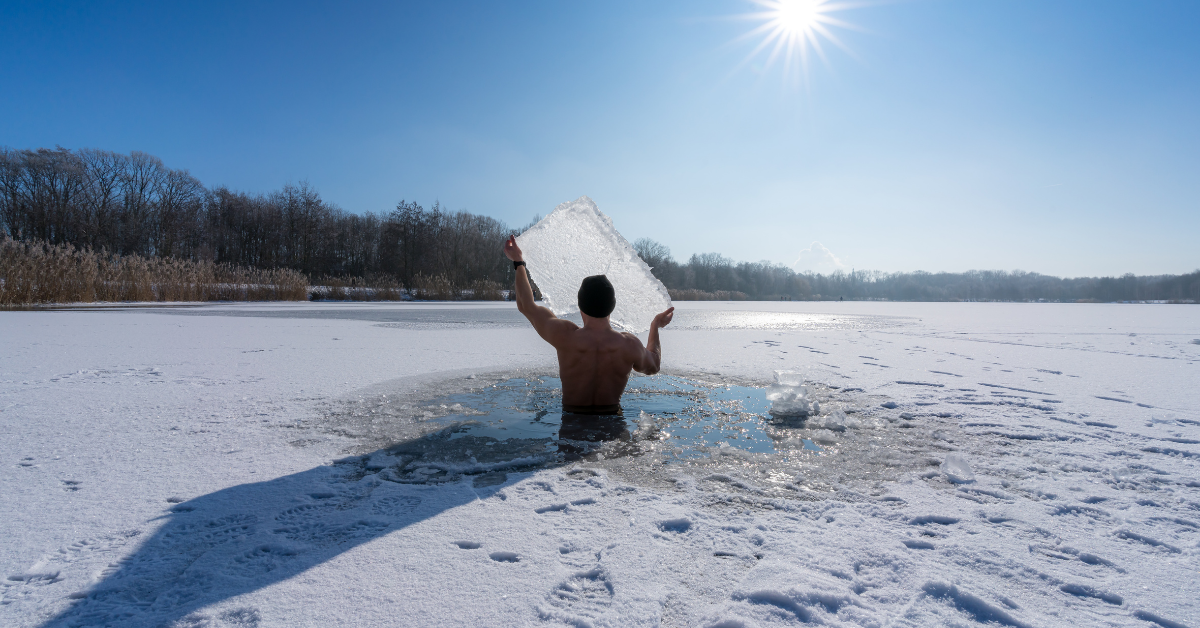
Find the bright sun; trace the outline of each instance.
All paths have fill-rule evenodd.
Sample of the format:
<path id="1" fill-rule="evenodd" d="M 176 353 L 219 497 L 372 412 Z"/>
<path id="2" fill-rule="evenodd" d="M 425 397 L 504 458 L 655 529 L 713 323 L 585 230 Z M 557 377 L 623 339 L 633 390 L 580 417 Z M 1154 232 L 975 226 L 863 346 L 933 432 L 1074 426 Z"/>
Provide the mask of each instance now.
<path id="1" fill-rule="evenodd" d="M 853 4 L 826 0 L 750 0 L 764 9 L 741 17 L 764 22 L 738 40 L 764 36 L 748 56 L 747 61 L 756 57 L 770 47 L 766 67 L 782 59 L 787 73 L 791 76 L 796 70 L 804 71 L 806 80 L 810 49 L 825 61 L 825 55 L 821 39 L 826 40 L 845 50 L 845 45 L 830 31 L 829 26 L 852 28 L 849 24 L 830 16 L 831 12 L 851 8 Z"/>
<path id="2" fill-rule="evenodd" d="M 775 19 L 781 28 L 796 33 L 803 33 L 811 29 L 818 19 L 821 13 L 821 0 L 785 0 L 778 3 L 775 9 L 776 15 Z"/>

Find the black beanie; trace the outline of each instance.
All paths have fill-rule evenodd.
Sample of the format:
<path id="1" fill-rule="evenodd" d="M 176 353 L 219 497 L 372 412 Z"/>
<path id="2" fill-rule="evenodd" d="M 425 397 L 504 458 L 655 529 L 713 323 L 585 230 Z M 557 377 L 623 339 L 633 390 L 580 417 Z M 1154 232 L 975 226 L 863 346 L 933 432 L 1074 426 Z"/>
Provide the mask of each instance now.
<path id="1" fill-rule="evenodd" d="M 581 311 L 591 317 L 596 318 L 607 318 L 615 308 L 616 303 L 615 296 L 615 291 L 612 285 L 605 275 L 595 275 L 584 278 L 578 293 L 578 304 Z"/>

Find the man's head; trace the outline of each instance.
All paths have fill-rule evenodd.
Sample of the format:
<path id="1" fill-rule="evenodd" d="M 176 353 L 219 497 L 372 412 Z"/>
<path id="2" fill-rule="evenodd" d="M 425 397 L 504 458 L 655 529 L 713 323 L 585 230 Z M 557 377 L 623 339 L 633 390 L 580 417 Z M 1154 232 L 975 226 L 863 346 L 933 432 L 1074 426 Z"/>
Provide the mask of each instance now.
<path id="1" fill-rule="evenodd" d="M 578 304 L 582 313 L 594 318 L 604 318 L 609 316 L 614 309 L 616 304 L 614 288 L 605 275 L 596 275 L 584 278 L 578 293 Z"/>

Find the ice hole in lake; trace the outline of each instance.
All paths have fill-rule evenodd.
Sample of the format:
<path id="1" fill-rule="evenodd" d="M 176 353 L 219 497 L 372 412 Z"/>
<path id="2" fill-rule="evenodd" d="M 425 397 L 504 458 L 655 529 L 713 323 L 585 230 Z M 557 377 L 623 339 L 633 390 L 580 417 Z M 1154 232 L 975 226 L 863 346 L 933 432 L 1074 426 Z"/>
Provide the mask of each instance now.
<path id="1" fill-rule="evenodd" d="M 601 417 L 563 414 L 561 407 L 561 382 L 554 377 L 508 379 L 475 391 L 447 396 L 432 402 L 452 407 L 458 404 L 465 411 L 431 419 L 446 424 L 450 442 L 467 438 L 477 445 L 469 456 L 479 462 L 505 452 L 510 456 L 552 455 L 562 460 L 615 457 L 637 455 L 651 451 L 671 453 L 675 459 L 684 460 L 707 456 L 713 448 L 732 448 L 759 453 L 800 450 L 819 455 L 823 448 L 807 438 L 799 437 L 796 429 L 805 427 L 805 417 L 774 417 L 770 412 L 772 404 L 763 388 L 723 384 L 711 384 L 675 376 L 632 379 L 622 399 L 622 417 Z"/>

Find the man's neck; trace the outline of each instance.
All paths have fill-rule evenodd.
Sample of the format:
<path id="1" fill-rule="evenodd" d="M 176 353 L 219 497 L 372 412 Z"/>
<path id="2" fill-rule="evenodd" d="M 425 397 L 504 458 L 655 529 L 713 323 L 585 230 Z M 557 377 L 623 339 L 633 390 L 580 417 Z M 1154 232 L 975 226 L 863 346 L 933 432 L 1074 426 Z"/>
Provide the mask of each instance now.
<path id="1" fill-rule="evenodd" d="M 610 319 L 609 317 L 595 318 L 581 312 L 581 317 L 583 321 L 585 329 L 596 330 L 612 330 Z"/>

